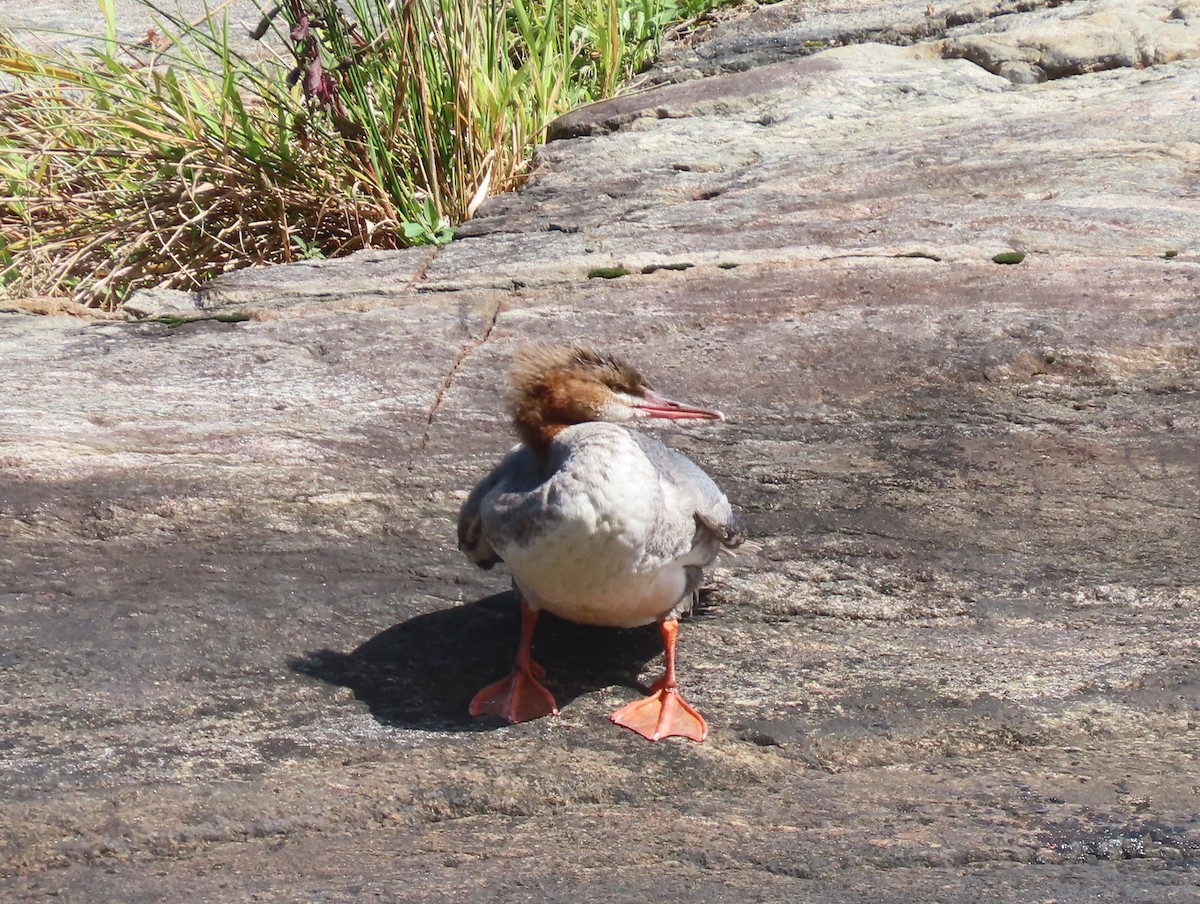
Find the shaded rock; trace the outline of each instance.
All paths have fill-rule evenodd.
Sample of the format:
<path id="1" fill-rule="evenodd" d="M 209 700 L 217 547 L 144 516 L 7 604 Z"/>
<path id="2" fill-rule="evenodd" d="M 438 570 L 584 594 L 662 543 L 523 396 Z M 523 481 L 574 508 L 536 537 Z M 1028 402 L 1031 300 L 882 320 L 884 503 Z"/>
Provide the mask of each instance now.
<path id="1" fill-rule="evenodd" d="M 831 4 L 776 4 L 750 5 L 715 11 L 707 16 L 717 24 L 713 28 L 702 22 L 690 25 L 665 46 L 652 80 L 685 81 L 690 75 L 741 72 L 800 56 L 806 56 L 844 45 L 866 43 L 910 44 L 941 35 L 946 25 L 943 19 L 928 14 L 929 3 L 913 0 L 879 3 L 868 0 L 853 0 Z M 980 11 L 979 18 L 986 18 L 987 13 Z"/>
<path id="2" fill-rule="evenodd" d="M 822 81 L 832 72 L 843 67 L 828 53 L 819 58 L 787 62 L 758 68 L 717 80 L 701 80 L 663 87 L 655 91 L 622 96 L 585 106 L 554 121 L 547 131 L 547 141 L 553 141 L 607 133 L 619 130 L 644 117 L 667 119 L 702 115 L 711 110 L 723 118 L 736 118 L 761 106 L 765 98 L 777 95 L 784 89 L 810 79 Z"/>

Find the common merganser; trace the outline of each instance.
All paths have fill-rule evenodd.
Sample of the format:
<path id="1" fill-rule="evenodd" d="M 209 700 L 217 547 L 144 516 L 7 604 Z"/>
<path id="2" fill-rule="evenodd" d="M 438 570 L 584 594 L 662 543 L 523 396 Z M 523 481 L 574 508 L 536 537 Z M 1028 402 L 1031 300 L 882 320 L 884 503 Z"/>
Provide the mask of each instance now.
<path id="1" fill-rule="evenodd" d="M 508 565 L 520 603 L 522 630 L 513 672 L 479 692 L 470 703 L 471 715 L 492 714 L 516 723 L 559 712 L 553 696 L 541 682 L 545 672 L 529 654 L 538 614 L 543 609 L 574 622 L 625 628 L 659 622 L 665 653 L 665 675 L 651 686 L 651 695 L 612 713 L 611 720 L 653 741 L 673 735 L 702 741 L 709 731 L 703 717 L 681 696 L 674 671 L 678 617 L 692 608 L 704 570 L 722 548 L 733 549 L 744 541 L 742 525 L 724 494 L 699 466 L 656 440 L 617 424 L 639 418 L 725 420 L 720 412 L 691 406 L 657 394 L 635 369 L 618 359 L 586 348 L 539 345 L 519 347 L 511 372 L 510 406 L 520 442 L 470 493 L 461 509 L 458 526 L 459 549 L 484 569 L 503 561 Z"/>

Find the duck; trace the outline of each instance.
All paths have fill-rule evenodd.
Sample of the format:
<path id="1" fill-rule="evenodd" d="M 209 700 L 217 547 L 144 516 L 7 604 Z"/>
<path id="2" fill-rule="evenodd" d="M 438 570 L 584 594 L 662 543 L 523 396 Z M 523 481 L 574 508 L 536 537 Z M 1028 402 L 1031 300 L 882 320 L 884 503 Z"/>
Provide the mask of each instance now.
<path id="1" fill-rule="evenodd" d="M 631 628 L 658 622 L 665 654 L 664 675 L 650 686 L 649 695 L 614 712 L 609 719 L 651 741 L 677 736 L 701 742 L 709 735 L 706 720 L 682 696 L 676 674 L 676 646 L 679 618 L 693 609 L 706 567 L 723 551 L 736 549 L 746 537 L 742 521 L 711 477 L 696 463 L 652 437 L 626 426 L 639 421 L 725 421 L 724 414 L 659 395 L 636 369 L 618 357 L 584 347 L 534 343 L 518 346 L 511 365 L 508 404 L 519 443 L 473 488 L 462 505 L 458 521 L 458 546 L 472 562 L 486 570 L 502 562 L 508 567 L 520 608 L 521 632 L 512 673 L 479 691 L 468 706 L 471 716 L 492 715 L 514 724 L 558 713 L 556 701 L 543 682 L 545 671 L 530 655 L 537 619 L 542 610 L 579 624 Z"/>

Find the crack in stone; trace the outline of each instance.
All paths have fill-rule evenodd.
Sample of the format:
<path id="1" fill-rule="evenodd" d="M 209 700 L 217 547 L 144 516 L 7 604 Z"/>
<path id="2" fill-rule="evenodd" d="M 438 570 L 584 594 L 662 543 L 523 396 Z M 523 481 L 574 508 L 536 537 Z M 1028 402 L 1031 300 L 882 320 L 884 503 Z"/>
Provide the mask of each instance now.
<path id="1" fill-rule="evenodd" d="M 432 248 L 430 253 L 422 264 L 416 271 L 408 282 L 408 288 L 419 291 L 417 284 L 423 281 L 439 255 L 443 246 L 437 245 Z"/>
<path id="2" fill-rule="evenodd" d="M 418 444 L 417 454 L 423 453 L 427 446 L 434 421 L 445 396 L 451 386 L 456 375 L 467 358 L 473 351 L 488 341 L 498 322 L 499 317 L 505 308 L 504 300 L 500 299 L 494 304 L 490 318 L 483 332 L 480 336 L 468 340 L 460 350 L 449 371 L 439 387 L 427 416 L 427 420 Z"/>

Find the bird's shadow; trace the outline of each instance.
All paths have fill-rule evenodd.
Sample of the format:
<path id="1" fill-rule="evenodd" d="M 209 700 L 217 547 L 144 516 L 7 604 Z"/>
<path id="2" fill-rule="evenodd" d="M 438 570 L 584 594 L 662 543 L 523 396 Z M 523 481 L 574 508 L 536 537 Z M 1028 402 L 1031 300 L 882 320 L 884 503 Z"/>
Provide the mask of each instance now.
<path id="1" fill-rule="evenodd" d="M 516 596 L 510 591 L 467 604 L 416 616 L 379 633 L 348 654 L 326 649 L 295 658 L 288 664 L 295 672 L 350 689 L 380 723 L 405 728 L 464 731 L 495 729 L 503 723 L 490 717 L 475 719 L 468 714 L 468 704 L 478 690 L 510 672 L 521 628 Z M 577 625 L 545 613 L 539 618 L 532 655 L 546 670 L 545 682 L 561 709 L 582 694 L 614 685 L 638 688 L 637 677 L 647 662 L 663 650 L 656 625 L 624 630 Z"/>

